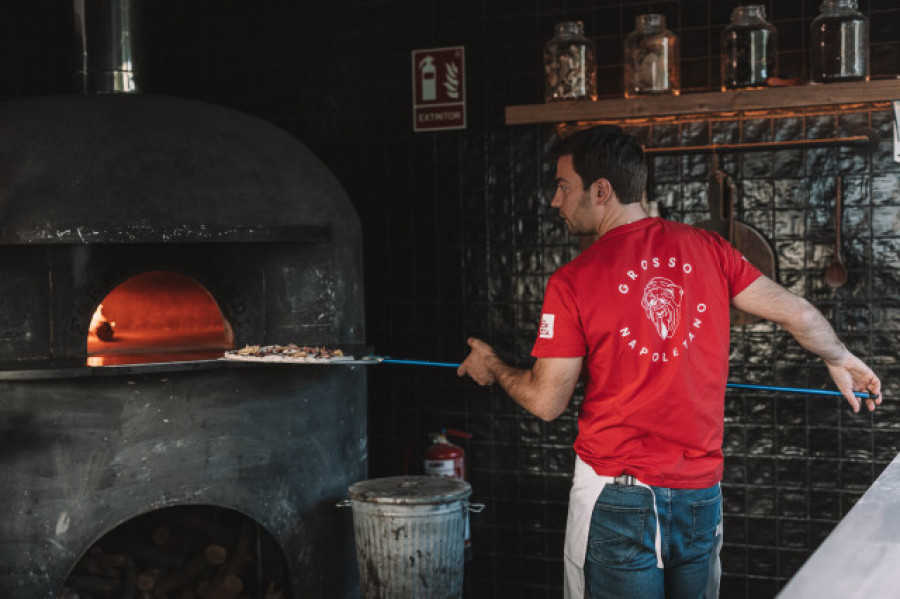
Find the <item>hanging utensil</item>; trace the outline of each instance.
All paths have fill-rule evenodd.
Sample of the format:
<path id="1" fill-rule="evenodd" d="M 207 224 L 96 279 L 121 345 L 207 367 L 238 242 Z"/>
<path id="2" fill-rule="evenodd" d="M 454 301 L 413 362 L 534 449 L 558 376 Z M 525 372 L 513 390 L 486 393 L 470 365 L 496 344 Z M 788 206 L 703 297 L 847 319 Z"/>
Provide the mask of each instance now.
<path id="1" fill-rule="evenodd" d="M 842 176 L 837 177 L 835 200 L 835 246 L 833 258 L 831 263 L 825 271 L 825 281 L 828 286 L 836 289 L 842 287 L 848 281 L 848 273 L 846 268 L 842 262 L 840 254 L 841 250 L 842 206 Z"/>
<path id="2" fill-rule="evenodd" d="M 775 257 L 772 247 L 759 231 L 747 224 L 736 220 L 735 207 L 737 192 L 735 183 L 724 171 L 720 170 L 717 155 L 712 154 L 711 169 L 708 191 L 710 219 L 696 223 L 695 227 L 716 232 L 727 240 L 767 277 L 775 280 Z M 757 316 L 732 308 L 731 313 L 731 325 L 736 326 L 755 323 L 763 320 Z"/>

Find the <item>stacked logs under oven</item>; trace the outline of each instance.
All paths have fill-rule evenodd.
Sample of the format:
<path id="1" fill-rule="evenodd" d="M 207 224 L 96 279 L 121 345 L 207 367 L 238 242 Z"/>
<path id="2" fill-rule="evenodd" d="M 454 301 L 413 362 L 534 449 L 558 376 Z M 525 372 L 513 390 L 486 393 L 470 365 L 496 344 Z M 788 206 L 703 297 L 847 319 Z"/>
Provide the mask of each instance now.
<path id="1" fill-rule="evenodd" d="M 273 568 L 273 556 L 277 555 L 272 539 L 248 518 L 226 510 L 203 508 L 174 508 L 137 519 L 118 528 L 94 545 L 75 567 L 67 579 L 61 599 L 246 599 L 252 598 L 285 599 L 283 567 L 279 562 Z"/>

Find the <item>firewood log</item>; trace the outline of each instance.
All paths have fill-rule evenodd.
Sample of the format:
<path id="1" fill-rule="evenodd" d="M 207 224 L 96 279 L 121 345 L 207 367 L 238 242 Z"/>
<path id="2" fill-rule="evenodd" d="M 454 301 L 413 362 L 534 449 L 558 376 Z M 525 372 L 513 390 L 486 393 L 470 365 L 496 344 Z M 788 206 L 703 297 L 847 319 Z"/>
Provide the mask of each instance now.
<path id="1" fill-rule="evenodd" d="M 155 568 L 143 571 L 137 577 L 136 585 L 139 591 L 148 591 L 153 590 L 157 582 L 162 575 L 159 569 Z"/>
<path id="2" fill-rule="evenodd" d="M 98 325 L 95 330 L 95 334 L 100 341 L 108 342 L 112 341 L 115 335 L 113 325 L 107 321 L 101 321 Z"/>
<path id="3" fill-rule="evenodd" d="M 156 594 L 164 594 L 183 589 L 186 587 L 193 587 L 200 578 L 212 572 L 207 557 L 204 553 L 199 553 L 189 562 L 186 567 L 180 570 L 171 572 L 164 577 L 159 583 L 156 589 Z"/>
<path id="4" fill-rule="evenodd" d="M 208 563 L 212 565 L 220 565 L 226 562 L 228 557 L 228 550 L 223 546 L 216 544 L 208 544 L 204 551 L 204 554 Z"/>
<path id="5" fill-rule="evenodd" d="M 251 520 L 244 520 L 242 524 L 236 547 L 227 564 L 223 564 L 205 595 L 198 592 L 205 599 L 236 599 L 237 595 L 243 590 L 243 582 L 240 575 L 245 564 L 251 560 L 250 551 L 250 545 L 253 529 Z"/>
<path id="6" fill-rule="evenodd" d="M 133 539 L 117 538 L 110 538 L 103 541 L 104 548 L 111 553 L 130 554 L 136 561 L 147 568 L 157 568 L 163 570 L 169 570 L 182 568 L 186 561 L 184 556 L 168 552 L 149 543 Z"/>

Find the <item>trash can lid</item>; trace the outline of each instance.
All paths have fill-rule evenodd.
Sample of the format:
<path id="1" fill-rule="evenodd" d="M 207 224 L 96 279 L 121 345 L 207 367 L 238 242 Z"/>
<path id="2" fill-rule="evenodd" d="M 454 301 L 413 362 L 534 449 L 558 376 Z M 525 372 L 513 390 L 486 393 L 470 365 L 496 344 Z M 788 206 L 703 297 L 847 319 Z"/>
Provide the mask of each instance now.
<path id="1" fill-rule="evenodd" d="M 436 476 L 402 476 L 375 479 L 354 483 L 349 488 L 348 493 L 351 500 L 373 503 L 398 504 L 442 504 L 465 499 L 471 494 L 471 486 L 467 482 L 449 478 Z"/>

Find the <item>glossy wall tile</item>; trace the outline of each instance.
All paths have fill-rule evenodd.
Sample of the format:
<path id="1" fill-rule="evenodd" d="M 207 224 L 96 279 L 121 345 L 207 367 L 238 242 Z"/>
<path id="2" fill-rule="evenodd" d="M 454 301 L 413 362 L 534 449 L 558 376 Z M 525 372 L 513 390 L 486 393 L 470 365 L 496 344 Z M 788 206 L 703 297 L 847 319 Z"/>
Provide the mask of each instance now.
<path id="1" fill-rule="evenodd" d="M 336 0 L 327 4 L 268 0 L 257 3 L 221 2 L 213 9 L 198 0 L 156 0 L 144 3 L 148 92 L 195 98 L 247 111 L 277 124 L 306 143 L 333 170 L 356 205 L 363 230 L 367 337 L 376 351 L 402 357 L 459 362 L 464 357 L 469 334 L 490 340 L 507 360 L 526 365 L 537 326 L 544 283 L 551 272 L 577 255 L 578 247 L 549 207 L 555 168 L 545 157 L 556 136 L 552 126 L 505 126 L 504 106 L 541 102 L 541 49 L 558 21 L 581 19 L 597 47 L 600 99 L 622 96 L 621 46 L 638 13 L 660 11 L 682 41 L 684 93 L 720 89 L 719 37 L 736 2 L 701 0 L 524 3 L 510 0 Z M 648 146 L 799 139 L 848 134 L 861 124 L 878 130 L 883 143 L 870 155 L 835 149 L 793 150 L 722 156 L 721 165 L 738 182 L 740 218 L 759 229 L 775 250 L 779 282 L 818 305 L 853 350 L 874 364 L 887 384 L 887 397 L 897 398 L 900 378 L 897 343 L 900 322 L 900 165 L 892 161 L 892 121 L 888 110 L 860 107 L 846 113 L 768 114 L 627 125 Z M 369 474 L 391 477 L 417 467 L 415 457 L 429 432 L 450 426 L 474 434 L 464 442 L 475 500 L 486 503 L 485 512 L 472 516 L 473 558 L 466 569 L 466 598 L 559 598 L 562 584 L 562 543 L 581 389 L 564 415 L 549 425 L 527 415 L 500 392 L 459 380 L 453 370 L 384 366 L 369 369 Z M 888 401 L 875 415 L 855 415 L 834 399 L 729 391 L 726 397 L 725 537 L 722 598 L 772 598 L 900 449 L 900 407 Z M 56 0 L 0 2 L 0 99 L 70 92 L 69 15 Z M 433 133 L 412 133 L 410 51 L 460 44 L 466 47 L 468 129 Z M 754 324 L 732 330 L 731 380 L 810 387 L 830 385 L 824 367 L 772 324 Z M 663 216 L 692 224 L 707 217 L 708 156 L 653 157 L 649 196 Z M 764 2 L 780 36 L 780 76 L 806 77 L 809 21 L 819 12 L 817 2 Z M 900 55 L 900 5 L 880 0 L 860 0 L 861 10 L 871 18 L 871 73 L 883 77 L 897 75 Z M 833 253 L 836 176 L 844 182 L 843 259 L 849 271 L 848 284 L 834 291 L 822 278 Z"/>

